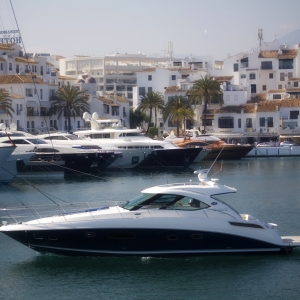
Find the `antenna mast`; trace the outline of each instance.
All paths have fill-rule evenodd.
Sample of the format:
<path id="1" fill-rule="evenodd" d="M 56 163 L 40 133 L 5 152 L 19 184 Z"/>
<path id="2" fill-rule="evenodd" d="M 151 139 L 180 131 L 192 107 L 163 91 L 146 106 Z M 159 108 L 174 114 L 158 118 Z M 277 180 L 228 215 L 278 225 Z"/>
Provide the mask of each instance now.
<path id="1" fill-rule="evenodd" d="M 173 47 L 173 42 L 168 42 L 168 57 L 170 61 L 172 61 Z"/>
<path id="2" fill-rule="evenodd" d="M 259 46 L 261 49 L 261 46 L 263 38 L 263 29 L 258 29 L 258 34 Z"/>

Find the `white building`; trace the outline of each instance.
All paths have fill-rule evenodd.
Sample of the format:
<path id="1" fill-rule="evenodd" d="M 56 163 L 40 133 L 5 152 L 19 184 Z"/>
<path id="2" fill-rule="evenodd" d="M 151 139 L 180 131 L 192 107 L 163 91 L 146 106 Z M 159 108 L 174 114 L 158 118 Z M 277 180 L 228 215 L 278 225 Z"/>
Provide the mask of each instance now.
<path id="1" fill-rule="evenodd" d="M 48 62 L 45 56 L 31 55 L 24 56 L 22 49 L 18 44 L 0 44 L 0 88 L 8 93 L 13 101 L 12 106 L 15 111 L 12 118 L 9 118 L 5 112 L 0 111 L 0 123 L 5 123 L 8 127 L 13 123 L 17 124 L 18 129 L 32 129 L 49 126 L 49 112 L 50 104 L 49 99 L 51 95 L 51 91 L 55 94 L 58 87 L 58 80 L 57 73 L 52 68 L 52 64 Z M 57 126 L 57 119 L 53 118 L 52 123 L 53 126 Z"/>
<path id="2" fill-rule="evenodd" d="M 118 96 L 122 96 L 132 102 L 133 96 L 133 89 L 136 85 L 136 72 L 146 68 L 158 66 L 166 60 L 164 58 L 148 57 L 144 54 L 140 53 L 138 54 L 114 54 L 94 57 L 88 56 L 76 56 L 72 58 L 68 58 L 60 59 L 60 75 L 67 76 L 71 76 L 77 78 L 82 75 L 86 74 L 94 78 L 97 85 L 97 91 L 103 91 L 104 93 L 108 93 L 112 92 L 116 89 Z"/>
<path id="3" fill-rule="evenodd" d="M 0 44 L 0 89 L 8 92 L 13 101 L 12 106 L 15 111 L 12 118 L 8 117 L 4 111 L 0 111 L 0 123 L 5 123 L 8 128 L 14 122 L 17 126 L 18 130 L 28 130 L 33 132 L 44 127 L 48 127 L 63 131 L 67 131 L 67 121 L 64 115 L 58 116 L 49 114 L 50 104 L 50 98 L 57 94 L 58 87 L 65 85 L 76 85 L 89 96 L 90 112 L 96 112 L 104 118 L 122 118 L 124 124 L 129 125 L 129 101 L 116 95 L 103 95 L 103 92 L 97 92 L 97 86 L 94 78 L 86 75 L 86 80 L 79 80 L 75 77 L 58 75 L 57 69 L 58 65 L 57 60 L 62 57 L 40 54 L 30 54 L 24 55 L 20 46 L 16 44 Z M 75 116 L 75 118 L 71 118 L 71 130 L 73 131 L 86 126 L 81 116 Z"/>

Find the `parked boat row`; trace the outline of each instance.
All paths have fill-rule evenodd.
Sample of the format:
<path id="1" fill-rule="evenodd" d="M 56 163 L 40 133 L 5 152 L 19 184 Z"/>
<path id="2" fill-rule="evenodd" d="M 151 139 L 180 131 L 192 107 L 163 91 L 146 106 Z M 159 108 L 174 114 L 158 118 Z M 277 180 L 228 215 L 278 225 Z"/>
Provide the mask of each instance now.
<path id="1" fill-rule="evenodd" d="M 116 124 L 115 120 L 105 120 L 105 127 L 103 121 L 99 121 L 96 113 L 92 116 L 85 114 L 86 120 L 91 122 L 91 130 L 79 131 L 72 134 L 55 132 L 44 134 L 33 135 L 25 132 L 18 132 L 12 127 L 7 131 L 2 130 L 2 136 L 0 136 L 0 144 L 7 145 L 13 142 L 17 146 L 14 152 L 24 159 L 12 160 L 10 172 L 11 176 L 3 176 L 2 182 L 9 182 L 18 172 L 22 175 L 36 172 L 40 173 L 59 172 L 89 172 L 93 170 L 98 170 L 122 168 L 123 169 L 163 167 L 188 167 L 191 163 L 199 161 L 207 155 L 209 151 L 202 147 L 188 148 L 190 149 L 180 148 L 167 141 L 159 141 L 153 140 L 141 134 L 139 129 L 128 129 L 120 125 Z M 3 165 L 1 169 L 6 168 Z M 4 164 L 8 164 L 7 160 Z"/>

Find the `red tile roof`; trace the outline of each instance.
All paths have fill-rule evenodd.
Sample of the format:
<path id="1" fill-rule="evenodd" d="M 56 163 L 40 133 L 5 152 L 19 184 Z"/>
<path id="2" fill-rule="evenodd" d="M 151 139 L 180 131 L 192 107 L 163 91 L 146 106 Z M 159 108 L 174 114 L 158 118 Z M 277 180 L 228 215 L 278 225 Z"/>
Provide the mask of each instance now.
<path id="1" fill-rule="evenodd" d="M 269 58 L 286 59 L 292 59 L 297 57 L 298 53 L 298 49 L 293 49 L 289 50 L 282 50 L 282 52 L 283 53 L 279 54 L 277 49 L 277 51 L 261 51 L 259 54 L 259 58 Z"/>
<path id="2" fill-rule="evenodd" d="M 31 75 L 2 75 L 4 76 L 0 76 L 0 84 L 11 84 L 28 83 L 33 83 L 33 80 Z M 37 77 L 35 79 L 35 83 L 40 84 L 46 84 L 48 83 L 44 81 Z"/>

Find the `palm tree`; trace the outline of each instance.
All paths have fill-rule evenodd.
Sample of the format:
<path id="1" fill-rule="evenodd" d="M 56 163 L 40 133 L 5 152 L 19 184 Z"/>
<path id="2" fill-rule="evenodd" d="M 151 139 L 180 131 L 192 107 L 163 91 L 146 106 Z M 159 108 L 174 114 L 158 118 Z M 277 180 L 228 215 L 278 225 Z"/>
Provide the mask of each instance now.
<path id="1" fill-rule="evenodd" d="M 220 83 L 208 75 L 205 75 L 205 77 L 201 76 L 201 79 L 197 80 L 194 84 L 192 89 L 191 90 L 191 99 L 192 103 L 197 104 L 202 104 L 203 99 L 204 101 L 204 134 L 206 131 L 206 123 L 207 105 L 213 101 L 211 100 L 216 100 L 220 103 L 222 103 L 222 91 L 220 85 Z"/>
<path id="2" fill-rule="evenodd" d="M 170 98 L 164 109 L 163 116 L 165 121 L 169 120 L 168 119 L 172 121 L 176 121 L 177 132 L 177 136 L 179 136 L 179 127 L 180 123 L 181 123 L 187 119 L 193 119 L 194 113 L 191 107 L 190 106 L 188 99 L 181 95 L 179 96 L 175 96 Z M 184 127 L 185 129 L 185 124 Z"/>
<path id="3" fill-rule="evenodd" d="M 136 108 L 142 112 L 147 111 L 149 110 L 150 112 L 148 127 L 146 133 L 147 135 L 149 128 L 149 126 L 152 120 L 152 109 L 156 110 L 155 111 L 155 122 L 154 124 L 156 128 L 157 113 L 157 109 L 163 109 L 164 107 L 164 100 L 163 95 L 159 92 L 155 92 L 151 91 L 146 94 L 147 95 L 142 96 L 140 105 Z"/>
<path id="4" fill-rule="evenodd" d="M 87 102 L 87 98 L 83 91 L 79 91 L 79 87 L 75 86 L 64 85 L 58 89 L 58 93 L 49 100 L 53 101 L 51 105 L 51 112 L 54 114 L 58 114 L 59 118 L 64 112 L 67 119 L 67 131 L 70 132 L 71 126 L 71 115 L 73 117 L 82 115 L 85 112 L 89 112 L 89 105 Z"/>
<path id="5" fill-rule="evenodd" d="M 148 122 L 149 118 L 146 114 L 137 109 L 135 111 L 131 106 L 130 111 L 130 127 L 132 128 L 141 127 L 141 124 L 144 122 Z"/>
<path id="6" fill-rule="evenodd" d="M 194 112 L 192 108 L 190 107 L 182 107 L 184 108 L 180 108 L 178 114 L 179 118 L 182 118 L 183 122 L 184 130 L 185 132 L 186 126 L 186 120 L 193 120 L 194 114 Z"/>
<path id="7" fill-rule="evenodd" d="M 12 107 L 12 99 L 10 97 L 9 93 L 5 91 L 1 90 L 0 91 L 0 110 L 3 110 L 6 114 L 12 118 L 12 114 L 14 111 L 14 109 Z"/>

